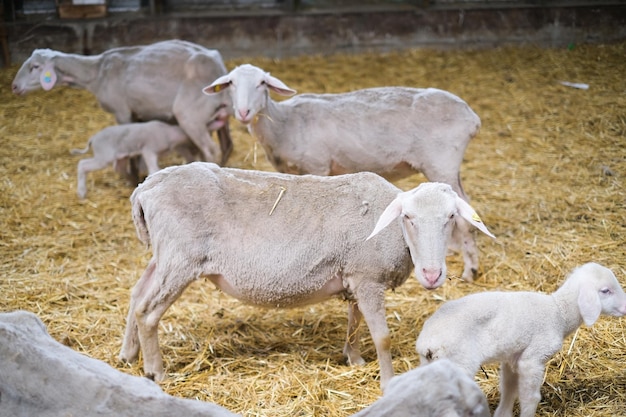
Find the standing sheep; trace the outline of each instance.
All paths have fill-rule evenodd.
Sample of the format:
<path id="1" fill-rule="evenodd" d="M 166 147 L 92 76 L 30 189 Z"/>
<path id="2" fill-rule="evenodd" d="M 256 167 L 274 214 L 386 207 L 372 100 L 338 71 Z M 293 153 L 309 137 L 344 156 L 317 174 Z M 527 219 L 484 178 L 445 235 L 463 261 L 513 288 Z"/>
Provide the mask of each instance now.
<path id="1" fill-rule="evenodd" d="M 449 183 L 460 197 L 468 201 L 460 181 L 460 167 L 468 143 L 478 132 L 481 124 L 480 119 L 464 101 L 451 93 L 433 88 L 421 89 L 402 87 L 371 88 L 340 94 L 302 94 L 280 102 L 273 101 L 269 95 L 270 90 L 285 97 L 297 93 L 277 78 L 254 66 L 247 64 L 235 68 L 228 74 L 220 77 L 203 90 L 209 95 L 220 94 L 226 89 L 230 92 L 235 118 L 248 126 L 250 132 L 263 147 L 269 160 L 278 171 L 295 174 L 333 175 L 366 171 L 375 172 L 391 181 L 421 172 L 431 181 Z M 469 224 L 460 220 L 454 233 L 454 246 L 462 250 L 464 259 L 463 279 L 471 282 L 478 270 L 478 251 Z"/>
<path id="2" fill-rule="evenodd" d="M 69 54 L 49 49 L 36 49 L 18 71 L 12 84 L 13 94 L 22 95 L 41 88 L 49 90 L 58 85 L 68 85 L 83 88 L 93 93 L 103 109 L 113 114 L 118 124 L 124 124 L 141 121 L 158 120 L 178 123 L 202 153 L 204 160 L 225 164 L 233 148 L 228 125 L 228 113 L 218 111 L 224 107 L 231 112 L 230 97 L 226 94 L 218 94 L 208 97 L 202 93 L 202 88 L 227 72 L 220 53 L 186 41 L 170 40 L 147 45 L 115 48 L 93 56 Z M 223 118 L 217 131 L 221 148 L 221 154 L 208 132 L 211 122 L 215 122 L 217 117 Z"/>
<path id="3" fill-rule="evenodd" d="M 145 162 L 149 175 L 159 170 L 158 155 L 174 149 L 179 149 L 188 163 L 194 160 L 193 155 L 183 146 L 191 144 L 185 132 L 178 126 L 158 121 L 151 121 L 142 123 L 134 123 L 110 126 L 100 131 L 91 137 L 85 149 L 72 149 L 71 154 L 85 154 L 91 146 L 94 157 L 80 160 L 77 167 L 77 194 L 79 198 L 84 199 L 87 193 L 86 178 L 87 173 L 105 168 L 112 163 L 117 170 L 117 161 L 137 156 L 141 156 Z"/>
<path id="4" fill-rule="evenodd" d="M 443 358 L 448 359 L 461 366 L 472 378 L 483 363 L 501 362 L 500 401 L 493 417 L 511 417 L 515 400 L 519 398 L 522 417 L 533 417 L 541 397 L 540 390 L 547 361 L 561 349 L 563 340 L 583 323 L 591 327 L 601 315 L 622 316 L 626 314 L 626 295 L 611 270 L 595 263 L 588 263 L 575 270 L 557 291 L 549 295 L 531 292 L 485 292 L 473 294 L 443 304 L 424 324 L 416 343 L 416 349 L 420 356 L 422 365 Z"/>
<path id="5" fill-rule="evenodd" d="M 166 168 L 147 178 L 131 195 L 132 215 L 140 240 L 152 246 L 153 256 L 143 274 L 132 290 L 125 334 L 120 359 L 129 362 L 136 360 L 141 347 L 146 375 L 161 381 L 164 374 L 157 334 L 159 319 L 192 281 L 205 277 L 226 293 L 248 304 L 271 308 L 296 307 L 323 301 L 335 296 L 349 299 L 347 340 L 343 352 L 351 365 L 364 363 L 359 349 L 359 323 L 364 317 L 374 341 L 381 370 L 380 379 L 382 389 L 393 375 L 389 331 L 385 320 L 384 291 L 401 285 L 410 274 L 412 260 L 417 280 L 426 288 L 432 289 L 444 284 L 446 273 L 445 258 L 447 243 L 456 220 L 462 216 L 485 233 L 491 235 L 472 208 L 445 183 L 425 183 L 410 191 L 403 192 L 376 174 L 366 172 L 333 177 L 303 176 L 258 171 L 221 168 L 214 164 L 196 162 L 190 164 Z"/>
<path id="6" fill-rule="evenodd" d="M 486 397 L 474 380 L 465 374 L 463 370 L 448 360 L 443 359 L 421 367 L 415 368 L 391 379 L 383 397 L 365 409 L 353 415 L 352 417 L 468 417 L 490 417 L 489 408 Z"/>

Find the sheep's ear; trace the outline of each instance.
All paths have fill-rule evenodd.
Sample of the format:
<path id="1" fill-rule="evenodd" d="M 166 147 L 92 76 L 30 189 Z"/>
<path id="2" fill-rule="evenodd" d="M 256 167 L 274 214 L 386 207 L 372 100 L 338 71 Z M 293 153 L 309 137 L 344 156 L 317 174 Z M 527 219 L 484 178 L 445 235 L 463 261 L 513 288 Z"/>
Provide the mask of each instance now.
<path id="1" fill-rule="evenodd" d="M 40 74 L 40 83 L 43 89 L 47 91 L 51 90 L 55 85 L 57 81 L 57 77 L 54 66 L 53 62 L 51 60 L 47 60 L 44 64 Z"/>
<path id="2" fill-rule="evenodd" d="M 482 221 L 479 216 L 473 208 L 464 200 L 457 195 L 456 197 L 456 204 L 458 211 L 459 215 L 487 235 L 495 239 L 495 237 L 487 228 Z"/>
<path id="3" fill-rule="evenodd" d="M 203 89 L 203 93 L 209 95 L 213 94 L 218 93 L 226 88 L 230 85 L 230 74 L 225 74 L 227 75 L 222 76 L 217 79 L 211 84 Z"/>
<path id="4" fill-rule="evenodd" d="M 278 94 L 284 96 L 291 96 L 297 93 L 297 91 L 290 88 L 277 78 L 272 76 L 268 72 L 265 75 L 265 82 L 269 89 Z"/>
<path id="5" fill-rule="evenodd" d="M 591 286 L 582 285 L 579 291 L 578 302 L 579 309 L 584 322 L 588 326 L 592 326 L 597 321 L 601 314 L 602 307 L 599 295 L 597 293 L 596 289 Z"/>
<path id="6" fill-rule="evenodd" d="M 383 212 L 376 224 L 374 229 L 371 234 L 367 237 L 366 241 L 373 237 L 386 227 L 395 219 L 402 213 L 402 197 L 403 193 L 401 193 L 389 204 Z"/>

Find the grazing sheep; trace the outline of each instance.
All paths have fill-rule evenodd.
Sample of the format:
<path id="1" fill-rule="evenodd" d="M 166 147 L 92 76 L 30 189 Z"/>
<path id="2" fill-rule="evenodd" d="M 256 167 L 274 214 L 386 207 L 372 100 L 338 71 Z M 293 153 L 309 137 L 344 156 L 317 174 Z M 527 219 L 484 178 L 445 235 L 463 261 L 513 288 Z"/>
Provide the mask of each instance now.
<path id="1" fill-rule="evenodd" d="M 280 102 L 273 101 L 269 95 L 270 90 L 286 97 L 297 93 L 280 80 L 254 66 L 246 64 L 217 79 L 203 90 L 209 95 L 229 90 L 235 118 L 248 126 L 249 131 L 263 147 L 269 160 L 278 171 L 295 174 L 333 175 L 366 171 L 375 172 L 391 181 L 421 172 L 431 181 L 449 183 L 460 197 L 468 201 L 460 181 L 460 167 L 468 143 L 478 132 L 481 124 L 480 119 L 464 101 L 451 93 L 433 88 L 421 89 L 402 87 L 371 88 L 340 94 L 302 94 Z M 471 282 L 478 270 L 478 250 L 469 225 L 460 220 L 454 233 L 454 248 L 462 250 L 465 265 L 462 277 Z"/>
<path id="2" fill-rule="evenodd" d="M 385 320 L 384 291 L 401 285 L 410 274 L 412 260 L 417 280 L 426 288 L 432 289 L 444 284 L 446 273 L 445 258 L 447 242 L 457 219 L 463 217 L 487 234 L 491 235 L 472 208 L 445 183 L 425 183 L 410 191 L 403 192 L 376 174 L 361 173 L 330 177 L 307 175 L 303 176 L 248 170 L 220 168 L 214 164 L 196 162 L 190 164 L 166 168 L 147 178 L 131 195 L 132 215 L 140 240 L 152 246 L 153 256 L 143 274 L 132 290 L 126 329 L 120 359 L 133 362 L 142 349 L 145 375 L 161 380 L 164 374 L 157 334 L 159 319 L 192 281 L 205 277 L 226 293 L 248 304 L 270 308 L 293 307 L 320 302 L 335 296 L 350 300 L 348 315 L 348 334 L 344 352 L 350 364 L 363 364 L 359 346 L 359 323 L 364 317 L 374 341 L 381 370 L 381 387 L 393 376 L 389 331 Z"/>
<path id="3" fill-rule="evenodd" d="M 84 199 L 87 193 L 86 178 L 87 173 L 105 168 L 111 164 L 117 169 L 117 161 L 141 155 L 150 175 L 159 170 L 158 157 L 161 154 L 179 147 L 188 162 L 192 162 L 193 155 L 187 152 L 187 148 L 181 146 L 186 144 L 190 145 L 188 135 L 178 126 L 157 121 L 109 126 L 92 136 L 83 150 L 73 149 L 71 154 L 85 154 L 91 146 L 94 157 L 80 160 L 77 169 L 78 184 L 77 189 L 78 198 Z"/>
<path id="4" fill-rule="evenodd" d="M 533 417 L 541 397 L 540 390 L 547 360 L 562 348 L 563 340 L 583 323 L 590 326 L 603 314 L 614 316 L 626 315 L 626 296 L 611 270 L 595 263 L 588 263 L 575 270 L 557 291 L 549 295 L 531 292 L 485 292 L 473 294 L 444 303 L 425 323 L 415 345 L 423 364 L 443 358 L 451 360 L 463 368 L 472 378 L 483 363 L 501 362 L 500 402 L 493 417 L 512 416 L 515 399 L 519 397 L 521 417 Z"/>
<path id="5" fill-rule="evenodd" d="M 355 417 L 411 417 L 415 416 L 424 417 L 490 417 L 489 408 L 486 397 L 473 379 L 465 374 L 463 370 L 448 360 L 443 359 L 421 367 L 414 369 L 392 378 L 389 383 L 383 397 L 365 409 L 352 416 Z"/>
<path id="6" fill-rule="evenodd" d="M 86 89 L 95 95 L 102 108 L 114 115 L 118 124 L 123 124 L 142 121 L 159 120 L 178 123 L 202 153 L 204 160 L 225 164 L 233 148 L 228 125 L 228 113 L 218 112 L 223 106 L 230 112 L 231 106 L 229 94 L 218 94 L 208 97 L 202 93 L 202 88 L 227 72 L 220 53 L 186 41 L 169 40 L 148 45 L 114 48 L 97 55 L 89 56 L 65 53 L 49 49 L 36 49 L 18 71 L 12 84 L 13 93 L 20 95 L 39 89 L 49 90 L 56 85 L 69 85 Z M 213 141 L 208 130 L 217 117 L 222 117 L 222 123 L 215 124 L 221 147 L 221 153 Z"/>

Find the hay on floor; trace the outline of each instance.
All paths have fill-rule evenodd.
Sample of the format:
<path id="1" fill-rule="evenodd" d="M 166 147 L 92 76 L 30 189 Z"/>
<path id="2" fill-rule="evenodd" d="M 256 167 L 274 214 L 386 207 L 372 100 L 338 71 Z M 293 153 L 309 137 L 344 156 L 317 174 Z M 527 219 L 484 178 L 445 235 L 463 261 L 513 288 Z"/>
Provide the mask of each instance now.
<path id="1" fill-rule="evenodd" d="M 387 297 L 387 317 L 391 332 L 395 372 L 403 372 L 420 364 L 413 347 L 422 323 L 444 300 L 487 289 L 553 291 L 573 267 L 592 260 L 610 267 L 626 287 L 626 81 L 626 44 L 577 46 L 573 50 L 512 47 L 471 51 L 412 50 L 385 54 L 309 56 L 277 60 L 257 58 L 227 62 L 229 68 L 246 61 L 262 67 L 300 92 L 337 92 L 382 85 L 435 87 L 451 91 L 466 100 L 482 118 L 482 132 L 469 144 L 461 176 L 474 206 L 498 240 L 478 236 L 482 277 L 473 285 L 459 280 L 463 262 L 458 255 L 449 258 L 449 283 L 429 293 L 413 279 Z M 12 97 L 9 86 L 18 67 L 1 70 L 0 112 L 2 116 L 0 158 L 0 244 L 3 259 L 0 268 L 0 311 L 26 309 L 42 317 L 52 336 L 75 349 L 133 374 L 142 375 L 141 362 L 130 367 L 117 362 L 131 290 L 151 255 L 135 237 L 128 198 L 133 190 L 111 168 L 88 175 L 88 199 L 82 202 L 76 198 L 76 156 L 69 155 L 70 148 L 83 147 L 89 136 L 114 122 L 86 91 L 60 88 L 23 97 Z M 344 365 L 341 353 L 346 329 L 346 305 L 336 300 L 293 310 L 262 310 L 246 306 L 214 290 L 207 282 L 197 282 L 171 307 L 160 324 L 160 342 L 169 379 L 161 385 L 171 395 L 214 402 L 245 415 L 347 416 L 374 402 L 380 396 L 375 350 L 366 331 L 363 345 L 367 366 L 354 368 Z M 602 318 L 593 328 L 582 327 L 549 362 L 537 416 L 622 416 L 626 407 L 626 327 L 624 319 Z M 273 171 L 245 129 L 233 119 L 231 124 L 235 147 L 229 166 Z M 493 409 L 498 401 L 497 368 L 493 365 L 477 377 Z M 420 174 L 397 183 L 402 189 L 412 188 L 425 179 Z M 560 81 L 588 83 L 588 91 L 565 86 Z"/>

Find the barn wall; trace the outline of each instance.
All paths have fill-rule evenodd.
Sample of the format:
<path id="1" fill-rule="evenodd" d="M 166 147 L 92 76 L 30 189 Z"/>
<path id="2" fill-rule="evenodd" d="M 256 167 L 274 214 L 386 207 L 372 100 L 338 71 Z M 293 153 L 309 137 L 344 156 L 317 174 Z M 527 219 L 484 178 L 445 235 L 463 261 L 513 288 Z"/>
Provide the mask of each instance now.
<path id="1" fill-rule="evenodd" d="M 282 57 L 303 54 L 323 54 L 339 52 L 382 51 L 411 47 L 489 47 L 502 44 L 533 43 L 549 46 L 563 46 L 580 43 L 611 42 L 626 39 L 626 2 L 581 3 L 546 1 L 524 2 L 505 0 L 471 2 L 446 0 L 382 1 L 270 0 L 243 0 L 227 2 L 232 6 L 226 8 L 223 1 L 215 1 L 214 7 L 200 7 L 200 0 L 142 2 L 134 0 L 116 0 L 109 2 L 109 11 L 105 17 L 86 19 L 62 19 L 42 0 L 29 4 L 39 7 L 38 13 L 23 13 L 27 3 L 16 5 L 4 22 L 12 62 L 22 62 L 36 48 L 48 47 L 69 52 L 93 54 L 118 46 L 149 43 L 160 40 L 175 38 L 190 40 L 220 50 L 226 59 L 248 56 Z"/>

